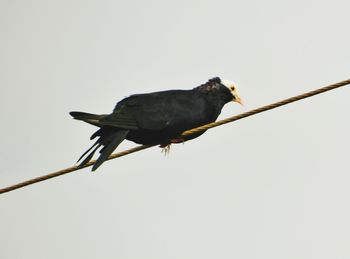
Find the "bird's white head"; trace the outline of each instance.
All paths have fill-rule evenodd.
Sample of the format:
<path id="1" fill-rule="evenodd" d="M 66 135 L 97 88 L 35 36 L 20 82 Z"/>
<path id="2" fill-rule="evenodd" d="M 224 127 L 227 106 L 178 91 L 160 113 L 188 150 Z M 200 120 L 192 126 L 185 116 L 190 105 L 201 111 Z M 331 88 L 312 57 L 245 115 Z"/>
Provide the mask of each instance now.
<path id="1" fill-rule="evenodd" d="M 226 80 L 221 80 L 221 84 L 227 87 L 233 96 L 233 101 L 238 103 L 242 105 L 243 105 L 243 103 L 239 95 L 238 90 L 236 86 L 232 81 Z"/>

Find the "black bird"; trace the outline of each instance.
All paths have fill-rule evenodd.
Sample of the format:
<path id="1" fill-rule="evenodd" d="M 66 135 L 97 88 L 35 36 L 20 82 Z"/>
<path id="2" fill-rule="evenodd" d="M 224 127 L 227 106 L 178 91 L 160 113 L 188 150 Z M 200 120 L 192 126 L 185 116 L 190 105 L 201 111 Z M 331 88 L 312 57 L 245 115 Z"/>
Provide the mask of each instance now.
<path id="1" fill-rule="evenodd" d="M 216 120 L 225 104 L 232 101 L 242 104 L 236 87 L 232 82 L 215 77 L 211 79 L 207 82 L 191 90 L 172 90 L 142 94 L 131 95 L 117 103 L 112 113 L 107 115 L 99 115 L 80 112 L 69 112 L 74 119 L 80 120 L 96 126 L 100 128 L 92 135 L 90 139 L 98 138 L 96 142 L 81 156 L 78 162 L 86 155 L 86 157 L 79 166 L 83 166 L 91 160 L 94 154 L 101 146 L 100 155 L 93 167 L 92 171 L 96 170 L 110 155 L 124 139 L 132 141 L 139 144 L 150 145 L 155 145 L 159 144 L 162 147 L 166 147 L 172 143 L 177 143 L 198 137 L 205 132 L 190 136 L 185 139 L 181 138 L 181 133 L 187 130 L 212 122 Z"/>

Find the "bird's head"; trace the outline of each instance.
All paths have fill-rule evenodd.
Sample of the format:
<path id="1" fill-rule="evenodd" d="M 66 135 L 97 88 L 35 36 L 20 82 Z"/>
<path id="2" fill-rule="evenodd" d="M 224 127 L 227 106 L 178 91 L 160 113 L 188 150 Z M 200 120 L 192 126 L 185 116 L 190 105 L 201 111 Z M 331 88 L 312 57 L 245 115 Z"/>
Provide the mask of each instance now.
<path id="1" fill-rule="evenodd" d="M 236 102 L 242 105 L 243 105 L 243 103 L 239 95 L 238 90 L 236 86 L 232 81 L 226 80 L 221 80 L 220 78 L 220 83 L 229 89 L 230 92 L 233 98 L 232 101 Z"/>
<path id="2" fill-rule="evenodd" d="M 243 104 L 238 92 L 236 85 L 232 82 L 228 80 L 223 80 L 218 77 L 213 77 L 215 78 L 210 79 L 204 84 L 203 84 L 196 88 L 199 91 L 212 96 L 219 97 L 219 100 L 223 102 L 222 104 L 232 101 L 236 102 L 242 105 Z"/>

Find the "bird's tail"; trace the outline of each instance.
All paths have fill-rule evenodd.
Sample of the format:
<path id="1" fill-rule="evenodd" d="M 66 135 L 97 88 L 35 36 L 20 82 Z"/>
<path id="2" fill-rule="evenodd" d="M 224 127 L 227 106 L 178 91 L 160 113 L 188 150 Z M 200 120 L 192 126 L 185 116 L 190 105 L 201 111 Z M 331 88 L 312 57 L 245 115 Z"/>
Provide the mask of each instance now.
<path id="1" fill-rule="evenodd" d="M 119 129 L 112 127 L 108 126 L 104 126 L 95 132 L 91 137 L 92 140 L 96 137 L 99 137 L 95 143 L 79 158 L 78 163 L 84 156 L 85 158 L 79 165 L 79 167 L 82 167 L 88 163 L 92 158 L 95 152 L 102 146 L 103 146 L 100 151 L 100 155 L 93 166 L 92 171 L 95 171 L 112 153 L 117 147 L 125 138 L 130 130 Z"/>
<path id="2" fill-rule="evenodd" d="M 107 115 L 100 115 L 87 113 L 83 112 L 79 112 L 73 111 L 74 112 L 70 112 L 70 114 L 73 118 L 77 120 L 81 120 L 90 124 L 91 124 L 95 126 L 102 127 L 102 126 L 99 121 L 101 119 L 105 117 Z"/>

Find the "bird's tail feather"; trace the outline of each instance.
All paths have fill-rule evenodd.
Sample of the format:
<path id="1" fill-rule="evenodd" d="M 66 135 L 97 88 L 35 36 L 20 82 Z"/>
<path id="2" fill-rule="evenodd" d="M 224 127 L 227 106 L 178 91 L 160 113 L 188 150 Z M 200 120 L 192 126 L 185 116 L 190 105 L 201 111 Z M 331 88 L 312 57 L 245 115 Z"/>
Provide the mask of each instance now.
<path id="1" fill-rule="evenodd" d="M 99 136 L 98 140 L 79 158 L 78 163 L 85 155 L 86 157 L 79 165 L 79 167 L 82 167 L 88 163 L 92 158 L 97 149 L 103 146 L 103 147 L 100 151 L 100 155 L 93 166 L 92 171 L 95 171 L 110 155 L 125 138 L 129 131 L 130 130 L 117 129 L 112 127 L 104 126 L 94 133 L 91 138 L 92 139 Z"/>
<path id="2" fill-rule="evenodd" d="M 129 131 L 130 130 L 120 130 L 116 132 L 112 138 L 112 141 L 110 142 L 102 148 L 100 152 L 101 154 L 96 161 L 96 162 L 93 166 L 92 171 L 94 171 L 108 158 L 117 147 L 125 138 Z"/>
<path id="3" fill-rule="evenodd" d="M 102 145 L 100 144 L 98 144 L 97 142 L 92 146 L 85 152 L 84 153 L 78 160 L 77 163 L 88 153 L 89 153 L 84 160 L 80 163 L 78 167 L 80 167 L 80 168 L 87 164 L 92 158 L 97 149 Z"/>
<path id="4" fill-rule="evenodd" d="M 74 112 L 70 112 L 70 114 L 73 118 L 77 120 L 81 120 L 90 124 L 100 127 L 102 126 L 99 121 L 101 119 L 105 117 L 107 115 L 102 114 L 102 115 L 86 113 L 85 112 L 81 112 L 73 111 Z"/>

